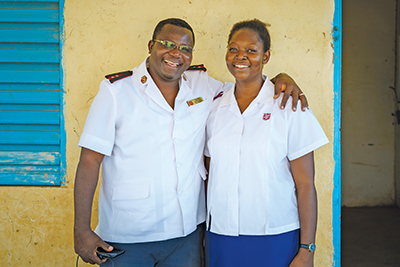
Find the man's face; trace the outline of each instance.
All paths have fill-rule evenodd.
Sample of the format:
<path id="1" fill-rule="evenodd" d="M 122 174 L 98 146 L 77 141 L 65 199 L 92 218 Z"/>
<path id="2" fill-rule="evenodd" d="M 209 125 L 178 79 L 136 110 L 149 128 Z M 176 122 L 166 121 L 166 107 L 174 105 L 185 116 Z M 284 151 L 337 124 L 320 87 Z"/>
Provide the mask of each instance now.
<path id="1" fill-rule="evenodd" d="M 174 42 L 178 47 L 172 50 L 166 47 L 161 43 L 151 40 L 148 45 L 150 55 L 149 64 L 149 72 L 155 82 L 165 82 L 167 83 L 179 81 L 182 73 L 188 69 L 191 63 L 192 58 L 192 54 L 182 52 L 177 48 L 182 45 L 193 47 L 193 40 L 191 31 L 185 28 L 169 24 L 167 24 L 162 29 L 160 33 L 156 37 L 157 40 Z"/>

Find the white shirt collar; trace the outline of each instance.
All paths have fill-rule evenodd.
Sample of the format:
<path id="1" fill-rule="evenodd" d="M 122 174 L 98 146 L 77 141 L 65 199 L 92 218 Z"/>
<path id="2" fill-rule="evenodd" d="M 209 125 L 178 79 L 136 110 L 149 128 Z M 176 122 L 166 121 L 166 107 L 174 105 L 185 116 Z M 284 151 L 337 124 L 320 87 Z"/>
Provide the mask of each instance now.
<path id="1" fill-rule="evenodd" d="M 147 57 L 142 63 L 142 64 L 138 66 L 137 71 L 137 78 L 140 84 L 147 85 L 150 80 L 151 80 L 154 85 L 156 85 L 155 84 L 149 72 L 148 73 L 149 61 L 149 57 Z M 180 78 L 179 82 L 179 86 L 180 88 L 184 85 L 190 89 L 191 89 L 189 86 L 189 77 L 183 73 Z M 142 80 L 143 77 L 147 77 L 145 78 Z M 145 82 L 143 82 L 141 81 L 145 80 Z"/>
<path id="2" fill-rule="evenodd" d="M 253 101 L 256 101 L 257 103 L 268 104 L 272 104 L 274 101 L 273 97 L 274 95 L 274 86 L 267 76 L 264 76 L 265 80 L 263 85 L 260 90 L 260 91 L 257 96 Z M 236 102 L 236 100 L 234 94 L 235 88 L 235 84 L 230 83 L 227 87 L 221 99 L 220 106 L 232 105 L 231 104 Z"/>
<path id="3" fill-rule="evenodd" d="M 149 56 L 137 69 L 137 73 L 135 78 L 138 85 L 140 85 L 140 89 L 144 91 L 149 97 L 159 105 L 168 111 L 173 113 L 173 109 L 169 105 L 162 94 L 152 78 L 148 71 L 148 66 Z M 176 100 L 178 100 L 187 95 L 188 92 L 192 90 L 189 85 L 189 78 L 184 74 L 180 77 L 179 84 L 179 91 Z M 175 102 L 176 104 L 180 104 L 176 101 Z"/>

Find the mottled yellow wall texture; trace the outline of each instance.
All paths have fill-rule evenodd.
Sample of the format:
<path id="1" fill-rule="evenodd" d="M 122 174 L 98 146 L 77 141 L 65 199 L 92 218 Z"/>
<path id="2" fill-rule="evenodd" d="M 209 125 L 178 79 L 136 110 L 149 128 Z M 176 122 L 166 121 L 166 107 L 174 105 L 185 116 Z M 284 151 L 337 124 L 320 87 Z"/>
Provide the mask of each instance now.
<path id="1" fill-rule="evenodd" d="M 65 126 L 67 137 L 67 173 L 64 186 L 58 187 L 0 187 L 0 234 L 2 242 L 0 249 L 0 266 L 74 266 L 76 258 L 73 246 L 73 191 L 74 177 L 80 151 L 77 145 L 81 134 L 90 105 L 98 90 L 99 84 L 106 74 L 131 69 L 140 64 L 148 55 L 147 45 L 157 21 L 170 17 L 184 18 L 195 29 L 196 41 L 193 64 L 205 64 L 212 76 L 223 81 L 233 81 L 225 65 L 224 59 L 228 32 L 235 22 L 246 19 L 257 18 L 270 24 L 269 30 L 272 38 L 271 59 L 264 69 L 265 74 L 272 77 L 281 72 L 288 72 L 306 93 L 313 112 L 319 120 L 331 142 L 316 152 L 316 179 L 319 201 L 319 216 L 317 238 L 316 267 L 332 266 L 332 199 L 334 162 L 333 157 L 333 51 L 331 31 L 334 9 L 334 1 L 302 0 L 254 0 L 250 1 L 226 0 L 213 1 L 209 0 L 177 0 L 173 1 L 157 0 L 146 1 L 128 0 L 99 0 L 95 1 L 65 0 L 64 16 L 65 16 L 63 60 L 65 97 Z M 97 214 L 96 201 L 92 222 L 93 228 L 97 222 Z M 78 266 L 86 266 L 82 261 Z"/>

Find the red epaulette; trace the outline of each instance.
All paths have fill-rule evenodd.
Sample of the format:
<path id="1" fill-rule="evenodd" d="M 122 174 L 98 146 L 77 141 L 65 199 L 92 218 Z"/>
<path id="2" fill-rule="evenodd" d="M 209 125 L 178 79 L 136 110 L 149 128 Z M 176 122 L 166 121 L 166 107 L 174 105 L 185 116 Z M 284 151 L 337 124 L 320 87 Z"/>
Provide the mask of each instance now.
<path id="1" fill-rule="evenodd" d="M 125 72 L 121 72 L 107 75 L 104 77 L 110 81 L 110 83 L 112 83 L 118 80 L 131 76 L 134 73 L 131 71 L 123 71 Z"/>
<path id="2" fill-rule="evenodd" d="M 223 91 L 219 92 L 213 99 L 214 100 L 218 99 L 218 98 L 223 96 Z"/>
<path id="3" fill-rule="evenodd" d="M 194 65 L 190 66 L 187 70 L 194 70 L 207 71 L 207 70 L 203 64 L 199 64 L 201 65 Z"/>

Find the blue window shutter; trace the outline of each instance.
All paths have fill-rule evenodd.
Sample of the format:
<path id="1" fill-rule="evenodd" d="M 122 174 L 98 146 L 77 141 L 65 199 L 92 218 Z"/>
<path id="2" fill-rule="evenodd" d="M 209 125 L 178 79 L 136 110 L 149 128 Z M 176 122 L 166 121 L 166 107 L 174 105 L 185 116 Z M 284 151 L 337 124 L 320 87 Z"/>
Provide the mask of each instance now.
<path id="1" fill-rule="evenodd" d="M 61 185 L 64 180 L 65 172 L 65 134 L 63 114 L 63 99 L 61 57 L 61 36 L 63 1 L 53 0 L 16 0 L 16 1 L 0 1 L 0 185 Z"/>

